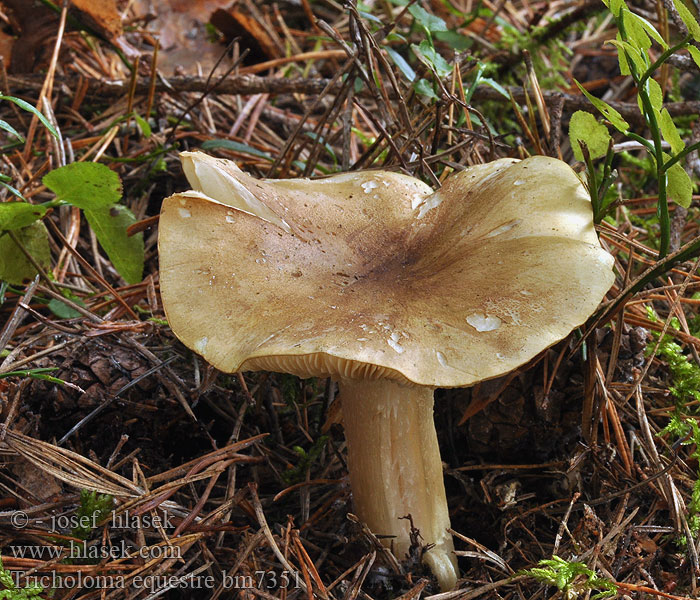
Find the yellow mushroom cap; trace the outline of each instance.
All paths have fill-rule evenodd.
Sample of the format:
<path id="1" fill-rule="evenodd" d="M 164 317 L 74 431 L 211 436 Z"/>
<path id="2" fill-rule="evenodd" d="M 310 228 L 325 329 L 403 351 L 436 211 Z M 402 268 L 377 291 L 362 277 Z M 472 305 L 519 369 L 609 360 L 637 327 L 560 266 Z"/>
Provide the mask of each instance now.
<path id="1" fill-rule="evenodd" d="M 433 387 L 466 386 L 513 370 L 581 325 L 595 309 L 613 282 L 613 258 L 601 248 L 594 230 L 589 197 L 575 173 L 563 161 L 539 156 L 520 161 L 506 159 L 468 168 L 448 178 L 437 193 L 415 178 L 384 171 L 345 173 L 321 179 L 258 180 L 242 172 L 232 162 L 197 153 L 183 153 L 183 165 L 193 190 L 164 199 L 159 226 L 160 284 L 167 319 L 178 338 L 222 371 L 265 370 L 288 372 L 302 377 L 383 378 Z"/>

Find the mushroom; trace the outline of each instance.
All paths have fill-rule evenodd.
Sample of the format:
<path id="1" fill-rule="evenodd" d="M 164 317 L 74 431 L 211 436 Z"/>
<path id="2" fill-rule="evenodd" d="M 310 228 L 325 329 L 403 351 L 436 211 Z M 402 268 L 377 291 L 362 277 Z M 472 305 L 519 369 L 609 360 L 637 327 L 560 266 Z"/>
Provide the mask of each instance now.
<path id="1" fill-rule="evenodd" d="M 589 197 L 575 173 L 563 161 L 539 156 L 520 161 L 505 158 L 466 169 L 449 177 L 437 192 L 415 178 L 387 171 L 351 172 L 318 179 L 257 180 L 241 171 L 233 162 L 188 152 L 182 154 L 183 168 L 193 189 L 164 199 L 159 226 L 160 284 L 167 320 L 178 338 L 223 372 L 270 370 L 307 377 L 331 377 L 339 383 L 355 512 L 375 533 L 383 535 L 399 557 L 411 546 L 409 515 L 429 549 L 423 557 L 444 590 L 454 587 L 458 574 L 452 539 L 439 450 L 432 414 L 434 388 L 468 386 L 513 370 L 570 333 L 593 312 L 613 282 L 612 257 L 601 248 L 594 229 Z"/>

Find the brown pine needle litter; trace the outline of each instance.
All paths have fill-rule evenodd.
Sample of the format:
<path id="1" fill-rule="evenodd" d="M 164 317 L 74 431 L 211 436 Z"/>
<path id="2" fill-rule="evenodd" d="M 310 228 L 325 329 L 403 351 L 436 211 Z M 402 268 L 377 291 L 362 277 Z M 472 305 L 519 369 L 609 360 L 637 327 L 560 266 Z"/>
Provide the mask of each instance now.
<path id="1" fill-rule="evenodd" d="M 653 137 L 640 114 L 634 87 L 619 71 L 613 21 L 603 2 L 474 2 L 470 0 L 239 2 L 104 2 L 98 11 L 88 2 L 40 3 L 0 0 L 0 92 L 36 107 L 42 116 L 0 98 L 0 176 L 31 205 L 41 206 L 48 261 L 18 228 L 0 235 L 0 270 L 7 239 L 17 245 L 13 260 L 27 262 L 37 276 L 0 284 L 0 592 L 9 598 L 253 598 L 342 600 L 592 597 L 607 591 L 622 598 L 697 598 L 700 573 L 700 341 L 697 194 L 688 209 L 671 203 L 669 256 L 658 260 L 657 189 L 650 157 L 640 149 Z M 614 107 L 638 136 L 632 142 L 613 132 L 614 206 L 596 232 L 615 261 L 615 283 L 587 324 L 512 373 L 465 389 L 436 390 L 435 417 L 460 576 L 456 589 L 443 593 L 421 560 L 426 550 L 417 529 L 409 553 L 396 556 L 380 531 L 372 531 L 354 516 L 341 414 L 334 382 L 270 373 L 222 374 L 180 343 L 169 328 L 160 298 L 157 241 L 160 200 L 188 188 L 177 153 L 198 150 L 232 160 L 256 178 L 318 177 L 345 171 L 377 168 L 415 176 L 436 189 L 453 172 L 497 158 L 543 154 L 567 161 L 585 179 L 584 166 L 573 157 L 567 129 L 574 111 L 598 114 L 573 81 Z M 103 243 L 90 210 L 60 203 L 43 177 L 61 166 L 97 162 L 118 175 L 122 186 L 120 204 L 132 212 L 122 243 L 143 236 L 143 277 L 128 279 Z M 687 51 L 674 54 L 653 76 L 687 147 L 700 139 L 697 65 Z M 688 32 L 676 2 L 648 1 L 632 9 L 672 45 Z M 698 181 L 700 159 L 696 150 L 681 165 Z M 19 199 L 2 185 L 1 203 Z"/>

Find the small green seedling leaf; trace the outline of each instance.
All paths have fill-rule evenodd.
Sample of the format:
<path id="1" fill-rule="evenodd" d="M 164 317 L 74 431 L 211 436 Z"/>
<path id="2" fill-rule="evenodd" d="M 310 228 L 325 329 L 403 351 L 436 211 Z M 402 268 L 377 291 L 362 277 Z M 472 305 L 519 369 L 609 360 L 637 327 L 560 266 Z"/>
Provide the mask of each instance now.
<path id="1" fill-rule="evenodd" d="M 482 83 L 491 87 L 497 91 L 506 98 L 510 98 L 509 97 L 508 91 L 500 84 L 491 78 L 484 77 L 480 79 L 480 83 Z"/>
<path id="2" fill-rule="evenodd" d="M 0 374 L 0 379 L 8 377 L 27 377 L 61 385 L 66 385 L 73 386 L 70 383 L 47 374 L 58 369 L 58 367 L 48 367 L 46 368 L 24 369 L 13 371 L 6 371 Z M 2 596 L 2 591 L 0 591 L 0 600 L 8 596 Z M 19 596 L 17 600 L 24 599 L 24 596 Z M 9 596 L 10 600 L 15 600 L 15 597 Z"/>
<path id="3" fill-rule="evenodd" d="M 692 199 L 693 184 L 689 176 L 683 167 L 678 163 L 676 163 L 668 169 L 666 173 L 667 177 L 667 188 L 668 194 L 675 203 L 685 208 L 690 206 Z"/>
<path id="4" fill-rule="evenodd" d="M 24 137 L 15 130 L 10 124 L 3 120 L 0 120 L 0 129 L 5 131 L 18 138 L 22 142 L 24 142 Z"/>
<path id="5" fill-rule="evenodd" d="M 602 100 L 589 93 L 576 79 L 575 82 L 581 91 L 589 100 L 610 122 L 616 129 L 622 133 L 626 133 L 629 129 L 629 125 L 626 120 L 622 117 L 618 111 Z"/>
<path id="6" fill-rule="evenodd" d="M 644 28 L 634 17 L 633 13 L 626 9 L 622 9 L 620 16 L 624 24 L 624 28 L 628 41 L 636 48 L 643 51 L 648 50 L 651 46 L 651 41 Z"/>
<path id="7" fill-rule="evenodd" d="M 643 47 L 645 50 L 651 47 L 650 37 L 660 45 L 666 51 L 669 47 L 667 43 L 655 28 L 649 21 L 625 8 L 622 13 L 625 30 L 630 38 L 636 41 L 638 40 L 643 41 L 644 45 L 638 47 Z"/>
<path id="8" fill-rule="evenodd" d="M 700 42 L 700 25 L 692 13 L 687 7 L 682 0 L 673 0 L 675 6 L 681 18 L 688 29 L 690 34 L 696 42 Z"/>
<path id="9" fill-rule="evenodd" d="M 0 279 L 15 285 L 21 285 L 25 280 L 33 278 L 37 273 L 36 268 L 7 232 L 0 237 Z M 48 241 L 48 232 L 42 222 L 36 221 L 26 227 L 15 231 L 16 236 L 18 240 L 38 265 L 46 270 L 50 265 L 50 251 Z"/>
<path id="10" fill-rule="evenodd" d="M 369 21 L 376 23 L 380 25 L 383 25 L 383 21 L 378 17 L 377 16 L 365 11 L 358 11 L 359 15 L 363 18 Z"/>
<path id="11" fill-rule="evenodd" d="M 402 44 L 406 44 L 408 40 L 405 36 L 395 31 L 393 31 L 386 35 L 385 41 L 389 43 L 392 42 L 397 42 Z"/>
<path id="12" fill-rule="evenodd" d="M 663 106 L 663 92 L 660 85 L 653 78 L 648 78 L 644 84 L 644 90 L 650 102 L 653 112 L 656 116 L 657 122 L 660 118 L 660 111 Z M 640 111 L 644 116 L 645 112 L 642 95 L 638 93 L 637 96 L 637 103 Z"/>
<path id="13" fill-rule="evenodd" d="M 15 230 L 26 227 L 44 216 L 46 212 L 46 208 L 41 205 L 33 205 L 26 202 L 5 202 L 0 204 L 0 231 Z"/>
<path id="14" fill-rule="evenodd" d="M 631 75 L 631 71 L 627 57 L 623 47 L 621 44 L 613 44 L 616 48 L 618 56 L 618 60 L 619 66 L 620 71 L 623 76 L 627 76 Z M 616 35 L 616 41 L 622 42 L 622 38 L 619 32 Z"/>
<path id="15" fill-rule="evenodd" d="M 324 137 L 312 131 L 308 131 L 303 134 L 312 139 L 322 146 L 331 158 L 336 167 L 338 163 L 337 157 L 331 145 L 325 141 Z"/>
<path id="16" fill-rule="evenodd" d="M 414 81 L 417 76 L 415 72 L 405 59 L 401 55 L 401 54 L 390 48 L 386 47 L 385 50 L 394 63 L 408 81 Z"/>
<path id="17" fill-rule="evenodd" d="M 54 137 L 58 139 L 59 135 L 57 131 L 44 115 L 33 106 L 27 102 L 19 98 L 12 96 L 8 96 L 0 94 L 0 100 L 6 100 L 12 102 L 24 110 L 34 114 L 49 131 Z"/>
<path id="18" fill-rule="evenodd" d="M 26 200 L 19 190 L 18 190 L 7 182 L 2 179 L 0 179 L 0 186 L 4 187 L 20 200 L 25 201 Z"/>
<path id="19" fill-rule="evenodd" d="M 143 235 L 140 233 L 130 237 L 127 234 L 127 228 L 137 221 L 132 213 L 125 207 L 121 205 L 112 205 L 114 206 L 83 211 L 100 244 L 107 254 L 114 266 L 127 283 L 132 284 L 140 282 L 143 276 L 144 256 L 144 248 Z"/>
<path id="20" fill-rule="evenodd" d="M 592 114 L 585 111 L 576 111 L 571 118 L 569 128 L 569 136 L 574 155 L 577 160 L 583 161 L 584 157 L 579 144 L 579 140 L 585 142 L 591 158 L 594 159 L 606 155 L 611 137 L 606 126 L 598 122 Z"/>
<path id="21" fill-rule="evenodd" d="M 48 307 L 54 315 L 61 319 L 66 319 L 79 318 L 82 314 L 62 301 L 54 298 L 48 303 Z M 85 307 L 84 302 L 78 298 L 70 298 L 75 303 Z"/>
<path id="22" fill-rule="evenodd" d="M 670 144 L 673 154 L 677 154 L 685 148 L 685 144 L 682 139 L 670 114 L 665 107 L 659 114 L 659 126 L 664 139 Z"/>
<path id="23" fill-rule="evenodd" d="M 609 40 L 608 43 L 615 46 L 623 52 L 628 69 L 629 70 L 630 61 L 634 66 L 638 75 L 640 76 L 645 73 L 649 65 L 648 55 L 645 51 L 638 49 L 628 42 L 618 39 L 614 40 Z M 622 61 L 620 64 L 622 71 Z"/>
<path id="24" fill-rule="evenodd" d="M 99 242 L 122 277 L 129 283 L 136 283 L 142 280 L 144 257 L 143 235 L 139 234 L 132 237 L 127 236 L 127 228 L 136 221 L 133 215 L 125 206 L 117 204 L 121 197 L 122 188 L 118 175 L 104 165 L 97 163 L 74 163 L 49 172 L 43 179 L 44 184 L 56 194 L 59 199 L 82 209 Z"/>
<path id="25" fill-rule="evenodd" d="M 645 84 L 646 88 L 651 104 L 655 111 L 661 111 L 663 104 L 663 91 L 661 87 L 657 81 L 650 77 L 646 80 Z"/>
<path id="26" fill-rule="evenodd" d="M 468 36 L 460 34 L 455 29 L 442 32 L 437 32 L 433 35 L 435 39 L 446 44 L 451 48 L 457 52 L 462 52 L 474 47 L 474 40 Z"/>
<path id="27" fill-rule="evenodd" d="M 411 47 L 418 58 L 422 62 L 427 66 L 434 69 L 439 77 L 443 78 L 450 74 L 452 70 L 449 64 L 441 54 L 440 55 L 428 40 L 424 40 L 418 45 L 412 44 Z"/>
<path id="28" fill-rule="evenodd" d="M 122 189 L 121 182 L 117 174 L 101 163 L 73 163 L 54 170 L 45 175 L 42 180 L 45 185 L 54 192 L 59 199 L 85 210 L 97 209 L 116 204 L 121 199 Z"/>
<path id="29" fill-rule="evenodd" d="M 687 49 L 696 65 L 700 68 L 700 50 L 692 45 L 688 45 Z"/>
<path id="30" fill-rule="evenodd" d="M 615 17 L 619 17 L 622 10 L 628 8 L 624 0 L 603 0 L 603 3 L 608 7 L 610 11 Z"/>
<path id="31" fill-rule="evenodd" d="M 408 11 L 414 18 L 418 24 L 430 33 L 442 31 L 443 32 L 448 30 L 447 26 L 444 20 L 437 16 L 430 13 L 420 6 L 416 4 L 409 7 Z"/>
<path id="32" fill-rule="evenodd" d="M 414 83 L 414 88 L 417 93 L 425 96 L 433 100 L 439 100 L 438 94 L 437 96 L 430 81 L 423 78 Z"/>
<path id="33" fill-rule="evenodd" d="M 136 122 L 144 137 L 150 138 L 152 131 L 150 125 L 147 120 L 146 120 L 136 113 L 134 113 L 134 117 Z"/>

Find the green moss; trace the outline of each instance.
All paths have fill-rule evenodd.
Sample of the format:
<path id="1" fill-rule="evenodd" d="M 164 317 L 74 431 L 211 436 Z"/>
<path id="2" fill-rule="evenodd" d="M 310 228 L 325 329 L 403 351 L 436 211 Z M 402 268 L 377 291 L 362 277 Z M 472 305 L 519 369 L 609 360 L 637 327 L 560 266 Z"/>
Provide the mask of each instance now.
<path id="1" fill-rule="evenodd" d="M 574 600 L 582 596 L 587 597 L 590 591 L 599 591 L 591 597 L 591 600 L 599 600 L 617 595 L 617 587 L 615 583 L 607 579 L 600 577 L 584 563 L 565 560 L 554 554 L 551 559 L 542 560 L 538 563 L 538 567 L 522 571 L 518 574 L 529 576 L 547 585 L 556 586 L 567 600 Z"/>
<path id="2" fill-rule="evenodd" d="M 97 523 L 106 517 L 112 510 L 114 506 L 114 498 L 110 495 L 102 494 L 98 494 L 94 491 L 83 489 L 81 492 L 81 500 L 75 516 L 77 523 Z M 92 527 L 80 525 L 73 528 L 72 535 L 82 540 L 87 540 L 92 531 Z"/>
<path id="3" fill-rule="evenodd" d="M 17 587 L 11 572 L 5 569 L 3 565 L 1 555 L 0 558 L 0 584 L 4 589 L 0 590 L 0 600 L 27 600 L 38 597 L 43 591 L 43 587 L 32 585 L 22 588 Z"/>
<path id="4" fill-rule="evenodd" d="M 674 398 L 676 405 L 668 423 L 658 435 L 669 437 L 673 445 L 693 446 L 689 456 L 700 463 L 700 426 L 695 415 L 699 412 L 697 406 L 700 399 L 700 368 L 667 333 L 658 344 L 657 356 L 665 361 L 668 367 L 672 382 L 669 390 Z M 687 506 L 687 520 L 691 533 L 695 538 L 700 532 L 700 467 Z M 653 339 L 646 350 L 651 353 L 659 340 L 660 332 L 653 332 Z M 696 316 L 692 321 L 691 332 L 695 335 L 700 322 Z M 659 321 L 652 308 L 647 307 L 647 314 L 652 321 Z M 676 317 L 670 319 L 670 327 L 677 330 L 681 327 Z M 684 547 L 688 541 L 682 535 L 677 541 L 680 546 Z"/>
<path id="5" fill-rule="evenodd" d="M 670 335 L 665 335 L 658 345 L 657 356 L 665 361 L 669 369 L 672 381 L 669 390 L 676 400 L 677 406 L 682 406 L 689 402 L 700 401 L 700 367 L 684 353 L 682 348 Z M 647 350 L 649 355 L 656 346 L 660 334 L 653 331 L 651 341 Z M 677 318 L 672 317 L 670 321 L 670 327 L 676 330 L 681 329 Z M 647 312 L 650 319 L 654 321 L 659 321 L 652 308 L 647 307 Z"/>
<path id="6" fill-rule="evenodd" d="M 306 473 L 321 454 L 329 437 L 324 435 L 319 437 L 307 452 L 299 446 L 295 446 L 292 448 L 299 458 L 297 465 L 283 473 L 283 478 L 288 485 L 291 485 L 305 480 Z"/>

